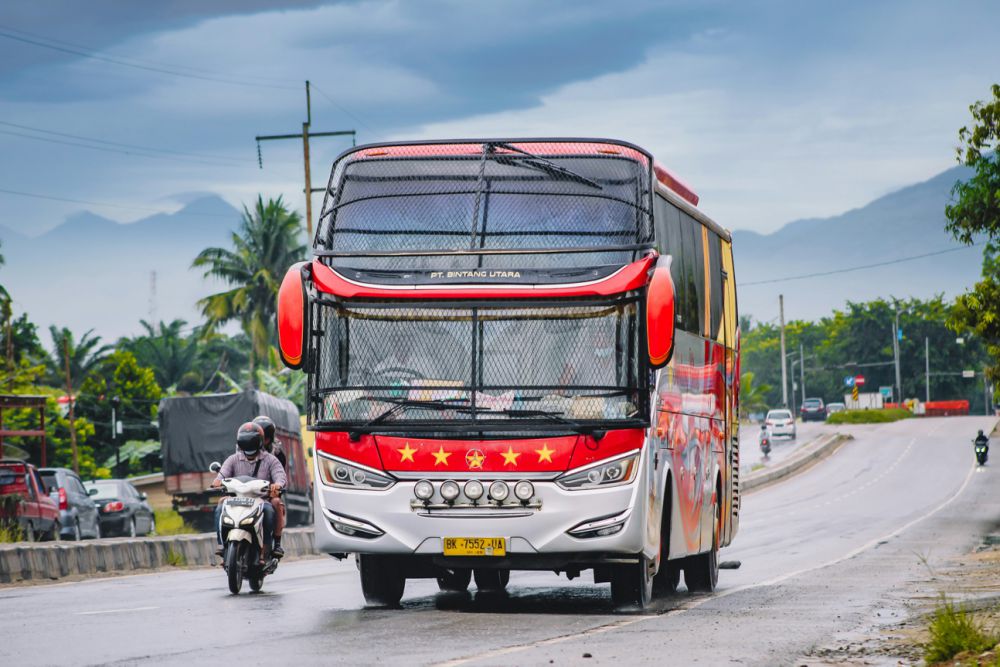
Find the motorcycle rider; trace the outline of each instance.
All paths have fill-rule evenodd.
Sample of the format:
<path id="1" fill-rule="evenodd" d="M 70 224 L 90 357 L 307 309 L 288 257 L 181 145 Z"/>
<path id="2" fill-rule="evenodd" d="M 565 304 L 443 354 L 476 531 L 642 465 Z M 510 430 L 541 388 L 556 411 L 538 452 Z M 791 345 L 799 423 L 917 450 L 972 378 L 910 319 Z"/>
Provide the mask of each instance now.
<path id="1" fill-rule="evenodd" d="M 237 434 L 237 452 L 227 458 L 211 486 L 220 487 L 223 479 L 239 476 L 246 476 L 270 482 L 270 495 L 272 499 L 279 495 L 287 480 L 284 470 L 276 457 L 263 449 L 264 433 L 261 427 L 251 422 L 247 422 L 239 427 Z M 264 502 L 263 506 L 263 535 L 264 543 L 262 551 L 269 551 L 276 557 L 280 557 L 278 550 L 270 549 L 275 521 L 275 510 L 271 503 Z M 223 501 L 220 501 L 215 510 L 215 519 L 218 547 L 216 552 L 220 557 L 223 551 L 220 524 Z"/>
<path id="2" fill-rule="evenodd" d="M 981 446 L 985 447 L 986 456 L 988 456 L 989 444 L 989 437 L 984 434 L 983 430 L 979 430 L 976 438 L 974 441 L 974 446 L 978 447 Z"/>
<path id="3" fill-rule="evenodd" d="M 273 420 L 264 414 L 254 418 L 253 423 L 257 425 L 262 429 L 264 438 L 263 447 L 265 451 L 275 456 L 281 464 L 287 478 L 288 474 L 287 459 L 282 443 L 276 437 L 276 426 Z M 276 515 L 275 520 L 273 540 L 274 544 L 272 551 L 276 557 L 280 558 L 285 554 L 281 545 L 281 539 L 286 520 L 286 509 L 282 498 L 278 496 L 270 499 Z"/>

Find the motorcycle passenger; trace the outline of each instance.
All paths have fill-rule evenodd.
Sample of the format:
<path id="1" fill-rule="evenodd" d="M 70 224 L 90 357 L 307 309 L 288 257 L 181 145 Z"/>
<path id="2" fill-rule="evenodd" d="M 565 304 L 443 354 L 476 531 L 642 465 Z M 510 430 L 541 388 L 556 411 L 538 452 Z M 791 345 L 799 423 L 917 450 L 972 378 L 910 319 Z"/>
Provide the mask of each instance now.
<path id="1" fill-rule="evenodd" d="M 253 423 L 257 425 L 262 429 L 264 438 L 263 445 L 264 450 L 277 458 L 288 478 L 287 458 L 282 443 L 276 437 L 276 426 L 273 420 L 264 414 L 254 418 Z M 283 500 L 279 495 L 270 499 L 276 513 L 273 538 L 274 545 L 271 552 L 278 558 L 283 557 L 284 553 L 281 543 L 281 539 L 286 520 L 286 509 Z"/>
<path id="2" fill-rule="evenodd" d="M 985 452 L 988 457 L 989 443 L 989 437 L 984 434 L 983 430 L 979 430 L 976 438 L 973 444 L 977 447 L 981 446 L 985 447 Z"/>
<path id="3" fill-rule="evenodd" d="M 262 428 L 256 424 L 249 422 L 239 427 L 237 434 L 237 452 L 226 459 L 211 486 L 219 488 L 224 478 L 246 476 L 270 482 L 270 498 L 277 497 L 286 483 L 285 472 L 277 458 L 263 449 L 264 433 Z M 262 551 L 270 551 L 276 557 L 280 557 L 276 551 L 270 549 L 275 521 L 275 511 L 271 503 L 265 502 L 263 506 L 263 540 Z M 218 547 L 216 553 L 221 556 L 223 551 L 220 525 L 223 500 L 216 506 L 215 519 Z"/>

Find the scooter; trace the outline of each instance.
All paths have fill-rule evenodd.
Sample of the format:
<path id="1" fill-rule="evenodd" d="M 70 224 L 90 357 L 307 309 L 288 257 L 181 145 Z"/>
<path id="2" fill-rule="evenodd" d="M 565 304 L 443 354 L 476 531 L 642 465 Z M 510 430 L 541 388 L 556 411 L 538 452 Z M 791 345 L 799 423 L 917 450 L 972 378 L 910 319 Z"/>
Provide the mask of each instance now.
<path id="1" fill-rule="evenodd" d="M 224 490 L 230 496 L 224 500 L 220 518 L 220 529 L 223 547 L 223 566 L 227 574 L 229 590 L 233 594 L 239 594 L 244 579 L 248 580 L 251 590 L 257 592 L 261 591 L 265 576 L 273 574 L 278 564 L 278 559 L 272 557 L 266 562 L 260 562 L 263 546 L 264 510 L 262 505 L 268 501 L 270 485 L 268 481 L 246 476 L 224 478 L 221 483 Z M 214 461 L 209 468 L 213 472 L 218 472 L 222 465 Z"/>
<path id="2" fill-rule="evenodd" d="M 760 438 L 760 447 L 764 457 L 768 457 L 770 453 L 771 449 L 771 439 L 769 435 L 766 430 L 762 430 Z"/>
<path id="3" fill-rule="evenodd" d="M 975 449 L 975 453 L 978 465 L 982 466 L 986 464 L 988 453 L 988 443 L 983 443 L 978 441 L 974 441 Z"/>

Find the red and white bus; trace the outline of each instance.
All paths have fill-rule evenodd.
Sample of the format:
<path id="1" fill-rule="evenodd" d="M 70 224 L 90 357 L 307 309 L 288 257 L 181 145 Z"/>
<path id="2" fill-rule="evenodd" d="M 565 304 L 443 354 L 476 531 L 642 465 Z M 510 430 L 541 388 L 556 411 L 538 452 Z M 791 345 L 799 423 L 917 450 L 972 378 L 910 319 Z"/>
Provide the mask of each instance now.
<path id="1" fill-rule="evenodd" d="M 503 589 L 512 570 L 554 570 L 572 577 L 591 569 L 595 583 L 609 582 L 615 603 L 642 607 L 656 594 L 675 591 L 682 571 L 689 591 L 712 591 L 718 579 L 718 549 L 730 543 L 739 528 L 738 435 L 739 339 L 730 233 L 699 211 L 695 193 L 635 144 L 603 139 L 512 139 L 396 143 L 353 147 L 335 161 L 315 237 L 313 259 L 290 268 L 280 289 L 278 320 L 280 351 L 287 366 L 308 372 L 308 420 L 315 437 L 315 539 L 320 552 L 357 555 L 364 595 L 371 604 L 398 604 L 408 578 L 436 578 L 443 590 L 465 590 L 473 577 L 480 590 Z"/>

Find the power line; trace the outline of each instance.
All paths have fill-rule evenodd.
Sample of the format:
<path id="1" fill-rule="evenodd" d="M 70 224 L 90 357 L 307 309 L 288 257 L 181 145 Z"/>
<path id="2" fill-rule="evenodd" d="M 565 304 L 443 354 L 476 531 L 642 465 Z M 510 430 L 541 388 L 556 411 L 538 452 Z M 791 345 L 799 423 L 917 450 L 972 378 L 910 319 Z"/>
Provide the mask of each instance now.
<path id="1" fill-rule="evenodd" d="M 141 211 L 170 215 L 174 215 L 160 209 L 148 207 L 123 205 L 105 202 L 101 202 L 68 198 L 0 188 L 0 193 L 31 198 L 102 207 Z M 241 214 L 235 213 L 233 215 L 225 214 L 195 213 L 188 213 L 193 217 L 231 218 Z"/>
<path id="2" fill-rule="evenodd" d="M 313 83 L 311 83 L 311 87 L 317 90 L 324 97 L 328 100 L 330 104 L 337 108 L 364 127 L 373 132 L 379 132 L 359 117 L 347 109 L 337 102 L 320 88 Z"/>
<path id="3" fill-rule="evenodd" d="M 963 250 L 984 245 L 982 242 L 965 246 L 955 247 L 947 249 L 880 262 L 876 263 L 820 272 L 756 281 L 739 283 L 742 287 L 748 286 L 777 283 L 820 277 L 863 270 L 901 263 Z"/>
<path id="4" fill-rule="evenodd" d="M 0 37 L 35 46 L 99 61 L 126 67 L 179 77 L 247 87 L 293 90 L 297 88 L 285 85 L 258 83 L 217 76 L 195 74 L 182 72 L 165 67 L 141 64 L 137 62 L 129 62 L 125 60 L 102 55 L 99 53 L 76 47 L 61 46 L 53 43 L 47 43 L 1 30 Z M 46 38 L 39 38 L 50 41 Z"/>
<path id="5" fill-rule="evenodd" d="M 236 163 L 245 163 L 245 159 L 236 157 L 219 155 L 196 153 L 172 150 L 113 141 L 56 131 L 0 120 L 0 125 L 7 126 L 39 133 L 113 146 L 155 153 L 159 153 L 204 159 L 230 161 Z"/>

